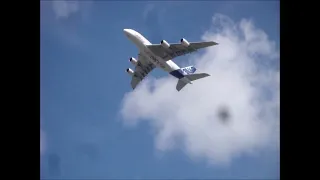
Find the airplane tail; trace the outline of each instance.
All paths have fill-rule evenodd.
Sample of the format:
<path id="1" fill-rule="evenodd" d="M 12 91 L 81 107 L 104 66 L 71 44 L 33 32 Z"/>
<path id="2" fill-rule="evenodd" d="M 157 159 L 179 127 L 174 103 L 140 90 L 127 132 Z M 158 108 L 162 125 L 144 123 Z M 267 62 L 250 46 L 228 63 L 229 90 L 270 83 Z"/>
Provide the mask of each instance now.
<path id="1" fill-rule="evenodd" d="M 194 81 L 211 75 L 207 74 L 208 73 L 194 73 L 196 74 L 191 74 L 185 75 L 185 79 L 186 78 L 190 81 Z M 177 91 L 179 91 L 186 86 L 187 83 L 188 85 L 188 82 L 185 82 L 187 81 L 182 79 L 184 78 L 180 79 L 179 79 L 177 84 L 176 87 Z"/>
<path id="2" fill-rule="evenodd" d="M 185 75 L 196 73 L 195 72 L 197 69 L 193 66 L 188 66 L 186 67 L 180 68 L 180 70 L 184 76 Z"/>
<path id="3" fill-rule="evenodd" d="M 187 83 L 180 79 L 179 78 L 177 85 L 176 86 L 176 90 L 179 91 L 186 86 Z"/>

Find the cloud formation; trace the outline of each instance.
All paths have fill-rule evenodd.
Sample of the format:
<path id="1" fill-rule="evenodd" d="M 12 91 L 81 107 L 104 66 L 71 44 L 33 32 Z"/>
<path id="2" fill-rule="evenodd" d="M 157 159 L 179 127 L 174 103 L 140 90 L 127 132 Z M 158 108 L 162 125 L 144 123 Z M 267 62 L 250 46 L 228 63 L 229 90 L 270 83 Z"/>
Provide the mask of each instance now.
<path id="1" fill-rule="evenodd" d="M 259 148 L 278 147 L 279 139 L 279 71 L 278 67 L 279 59 L 279 51 L 273 41 L 269 40 L 267 34 L 262 30 L 257 28 L 251 20 L 243 19 L 239 22 L 235 22 L 228 17 L 217 13 L 212 20 L 212 27 L 202 36 L 202 40 L 211 40 L 219 43 L 220 45 L 204 49 L 202 54 L 198 53 L 193 55 L 181 65 L 195 65 L 199 72 L 210 73 L 209 77 L 195 81 L 192 85 L 188 85 L 178 93 L 175 88 L 177 80 L 171 76 L 155 79 L 150 76 L 142 82 L 136 90 L 128 93 L 124 97 L 121 112 L 124 124 L 129 125 L 136 125 L 142 121 L 148 121 L 155 132 L 155 143 L 157 150 L 165 151 L 177 148 L 185 152 L 190 158 L 203 159 L 212 164 L 228 164 L 235 157 L 245 154 L 258 152 Z M 223 107 L 228 112 L 228 123 L 222 123 L 218 111 Z M 263 64 L 272 64 L 267 66 Z"/>
<path id="2" fill-rule="evenodd" d="M 53 6 L 52 6 L 57 19 L 62 18 L 68 18 L 71 14 L 76 13 L 79 9 L 79 2 L 77 1 L 73 1 L 59 0 L 56 0 L 52 1 Z"/>
<path id="3" fill-rule="evenodd" d="M 145 21 L 148 17 L 149 13 L 153 12 L 151 11 L 154 10 L 155 6 L 154 4 L 147 4 L 143 12 L 143 18 Z"/>

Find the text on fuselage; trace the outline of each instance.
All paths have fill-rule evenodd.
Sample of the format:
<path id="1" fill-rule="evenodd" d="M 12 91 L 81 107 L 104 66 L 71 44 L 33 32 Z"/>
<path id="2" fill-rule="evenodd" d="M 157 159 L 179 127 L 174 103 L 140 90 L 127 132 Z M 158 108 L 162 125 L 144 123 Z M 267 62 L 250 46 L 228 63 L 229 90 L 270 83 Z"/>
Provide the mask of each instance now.
<path id="1" fill-rule="evenodd" d="M 165 68 L 165 66 L 154 56 L 149 52 L 147 51 L 144 52 L 149 55 L 149 57 L 152 61 L 158 65 L 163 68 Z"/>

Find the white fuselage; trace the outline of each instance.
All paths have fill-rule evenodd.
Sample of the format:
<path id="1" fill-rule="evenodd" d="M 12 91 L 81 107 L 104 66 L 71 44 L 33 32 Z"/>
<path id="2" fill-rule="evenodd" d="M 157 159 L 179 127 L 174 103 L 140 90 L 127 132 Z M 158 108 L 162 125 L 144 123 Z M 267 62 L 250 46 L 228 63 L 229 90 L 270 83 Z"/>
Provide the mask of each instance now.
<path id="1" fill-rule="evenodd" d="M 164 60 L 160 57 L 155 55 L 146 45 L 151 45 L 151 43 L 144 37 L 139 33 L 131 29 L 124 29 L 124 32 L 127 37 L 135 44 L 140 51 L 141 55 L 143 56 L 155 65 L 155 66 L 160 68 L 169 73 L 175 70 L 180 69 L 180 67 L 171 60 L 166 61 Z"/>

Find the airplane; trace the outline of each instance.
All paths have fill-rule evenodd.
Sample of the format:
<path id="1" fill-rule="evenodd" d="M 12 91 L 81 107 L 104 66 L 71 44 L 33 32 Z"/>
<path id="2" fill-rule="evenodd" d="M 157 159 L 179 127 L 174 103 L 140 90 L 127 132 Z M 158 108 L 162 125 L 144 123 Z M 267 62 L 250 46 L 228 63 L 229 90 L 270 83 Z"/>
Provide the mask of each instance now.
<path id="1" fill-rule="evenodd" d="M 183 88 L 188 84 L 192 84 L 192 81 L 206 77 L 211 76 L 206 73 L 195 73 L 196 69 L 194 66 L 190 66 L 181 68 L 175 63 L 171 60 L 176 57 L 188 54 L 197 51 L 197 50 L 211 46 L 218 45 L 218 43 L 212 41 L 202 42 L 188 42 L 186 39 L 182 38 L 179 43 L 169 44 L 166 40 L 161 40 L 160 44 L 153 44 L 138 32 L 132 29 L 123 29 L 124 33 L 130 41 L 134 43 L 139 51 L 138 56 L 138 60 L 132 57 L 128 60 L 135 66 L 135 69 L 133 70 L 129 68 L 125 69 L 127 73 L 132 76 L 131 83 L 132 89 L 135 89 L 144 78 L 155 68 L 160 68 L 173 76 L 179 80 L 176 86 L 176 90 L 179 91 Z"/>

